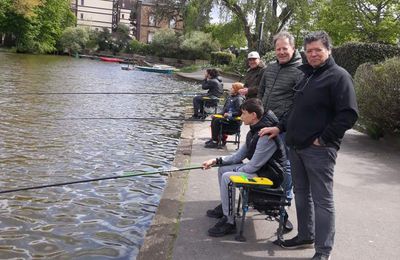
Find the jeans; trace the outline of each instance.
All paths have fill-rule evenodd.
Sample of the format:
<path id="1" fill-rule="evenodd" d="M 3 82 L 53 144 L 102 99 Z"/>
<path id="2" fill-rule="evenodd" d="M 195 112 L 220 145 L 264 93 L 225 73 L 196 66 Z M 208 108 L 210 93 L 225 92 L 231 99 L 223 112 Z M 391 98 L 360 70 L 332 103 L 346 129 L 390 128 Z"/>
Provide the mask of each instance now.
<path id="1" fill-rule="evenodd" d="M 337 151 L 335 148 L 331 147 L 312 145 L 303 149 L 289 149 L 289 155 L 294 185 L 294 189 L 298 224 L 298 235 L 299 239 L 304 240 L 315 239 L 315 248 L 317 253 L 329 255 L 333 247 L 335 231 L 335 213 L 333 195 L 333 184 L 334 166 L 336 161 Z"/>

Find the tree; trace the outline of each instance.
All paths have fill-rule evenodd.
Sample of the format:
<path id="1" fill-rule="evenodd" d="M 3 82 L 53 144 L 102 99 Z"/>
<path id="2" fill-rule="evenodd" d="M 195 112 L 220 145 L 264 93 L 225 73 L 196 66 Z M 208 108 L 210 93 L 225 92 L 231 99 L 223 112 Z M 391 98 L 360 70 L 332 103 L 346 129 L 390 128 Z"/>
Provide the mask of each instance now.
<path id="1" fill-rule="evenodd" d="M 234 16 L 234 19 L 226 23 L 220 24 L 212 24 L 206 27 L 204 31 L 212 34 L 213 38 L 217 40 L 221 45 L 221 47 L 225 49 L 234 46 L 238 48 L 241 47 L 246 46 L 246 38 L 244 34 L 242 25 L 240 21 Z"/>
<path id="2" fill-rule="evenodd" d="M 63 33 L 60 40 L 60 44 L 63 50 L 67 50 L 70 55 L 78 53 L 85 49 L 87 42 L 88 44 L 89 38 L 89 34 L 88 29 L 80 27 L 68 27 Z"/>
<path id="3" fill-rule="evenodd" d="M 184 20 L 184 26 L 185 32 L 198 31 L 204 30 L 206 26 L 210 25 L 210 15 L 213 4 L 213 0 L 191 0 L 187 5 L 185 9 L 183 14 Z"/>
<path id="4" fill-rule="evenodd" d="M 261 23 L 264 22 L 264 34 L 266 42 L 265 49 L 267 50 L 272 48 L 271 42 L 273 35 L 279 32 L 287 26 L 293 15 L 300 7 L 308 4 L 308 0 L 257 0 L 251 1 L 229 0 L 220 0 L 223 5 L 230 11 L 241 21 L 248 44 L 248 48 L 251 50 L 257 49 L 258 41 L 260 38 L 260 31 Z"/>
<path id="5" fill-rule="evenodd" d="M 150 45 L 151 45 L 152 50 L 154 50 L 155 54 L 158 56 L 172 57 L 175 56 L 178 51 L 180 44 L 179 38 L 177 36 L 174 30 L 170 29 L 161 29 L 163 30 L 158 30 L 154 35 L 154 37 Z"/>
<path id="6" fill-rule="evenodd" d="M 400 32 L 400 2 L 396 0 L 323 0 L 316 9 L 314 29 L 322 29 L 328 32 L 332 38 L 335 44 L 339 45 L 345 42 L 352 40 L 367 42 L 373 42 L 390 44 L 394 44 L 398 41 Z"/>
<path id="7" fill-rule="evenodd" d="M 213 40 L 211 35 L 200 31 L 193 31 L 189 33 L 186 33 L 182 38 L 182 42 L 180 46 L 181 49 L 186 52 L 186 58 L 197 59 L 209 59 L 211 52 L 217 51 L 220 47 L 217 41 Z"/>

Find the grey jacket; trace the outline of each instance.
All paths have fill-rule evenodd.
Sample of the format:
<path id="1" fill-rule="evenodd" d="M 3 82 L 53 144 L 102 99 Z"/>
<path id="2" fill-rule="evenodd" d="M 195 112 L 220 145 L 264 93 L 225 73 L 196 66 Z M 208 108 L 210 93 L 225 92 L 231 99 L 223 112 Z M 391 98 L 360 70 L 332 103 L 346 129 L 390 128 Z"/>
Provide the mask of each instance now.
<path id="1" fill-rule="evenodd" d="M 210 96 L 221 97 L 223 94 L 223 85 L 221 76 L 216 78 L 208 79 L 208 80 L 206 79 L 202 81 L 202 89 L 207 90 L 208 90 L 207 95 Z"/>
<path id="2" fill-rule="evenodd" d="M 277 61 L 269 64 L 264 71 L 261 81 L 257 97 L 263 101 L 265 111 L 272 110 L 279 119 L 291 108 L 295 92 L 292 88 L 303 78 L 303 72 L 297 68 L 302 64 L 302 59 L 299 52 L 296 50 L 292 58 L 288 63 L 280 65 Z"/>

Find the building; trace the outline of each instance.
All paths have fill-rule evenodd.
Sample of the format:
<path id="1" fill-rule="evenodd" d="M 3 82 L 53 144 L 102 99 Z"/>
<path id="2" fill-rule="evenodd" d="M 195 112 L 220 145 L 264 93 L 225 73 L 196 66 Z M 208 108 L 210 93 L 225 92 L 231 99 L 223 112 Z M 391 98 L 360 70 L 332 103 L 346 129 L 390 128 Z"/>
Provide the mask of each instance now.
<path id="1" fill-rule="evenodd" d="M 147 43 L 151 42 L 155 32 L 160 29 L 167 28 L 171 28 L 177 31 L 183 31 L 183 22 L 178 20 L 177 15 L 159 21 L 156 16 L 155 7 L 156 5 L 155 0 L 71 0 L 73 10 L 77 18 L 77 26 L 86 26 L 96 30 L 102 30 L 102 28 L 106 28 L 113 32 L 117 28 L 118 24 L 124 24 L 133 29 L 130 18 L 132 11 L 134 12 L 136 19 L 136 31 L 131 35 L 141 42 Z"/>

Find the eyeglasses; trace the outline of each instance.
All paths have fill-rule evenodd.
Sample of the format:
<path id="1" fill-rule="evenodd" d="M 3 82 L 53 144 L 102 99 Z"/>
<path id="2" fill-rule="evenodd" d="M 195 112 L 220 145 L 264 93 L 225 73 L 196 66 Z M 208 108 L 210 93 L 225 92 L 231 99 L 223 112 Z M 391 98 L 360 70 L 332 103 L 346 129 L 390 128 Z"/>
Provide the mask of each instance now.
<path id="1" fill-rule="evenodd" d="M 292 89 L 293 91 L 298 92 L 303 92 L 303 90 L 307 87 L 310 80 L 314 74 L 311 74 L 306 80 L 306 81 L 301 88 L 297 88 L 295 87 L 300 86 L 300 84 L 296 84 Z"/>

